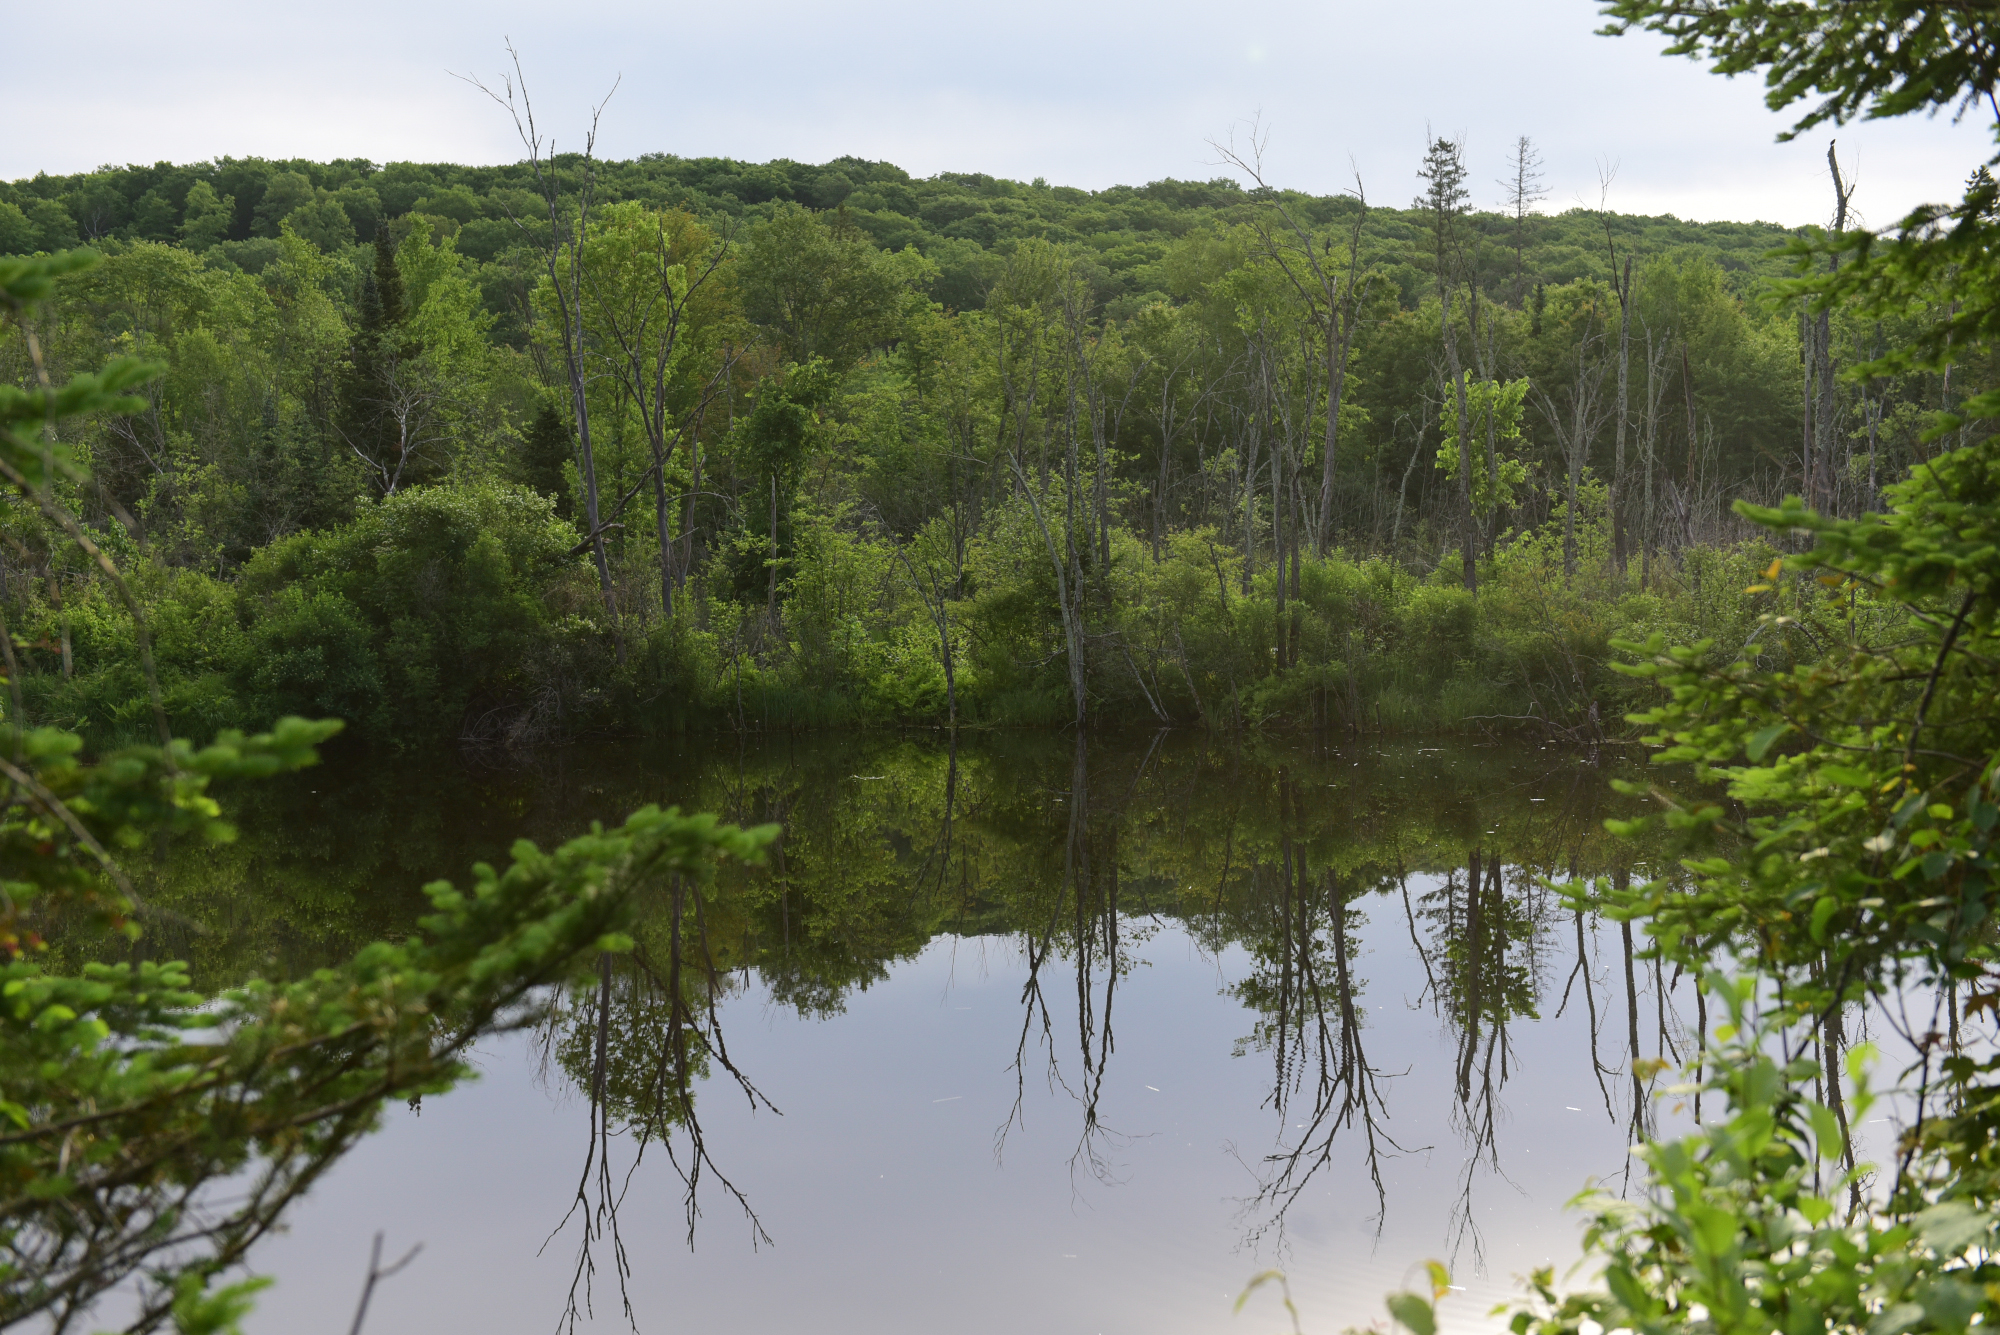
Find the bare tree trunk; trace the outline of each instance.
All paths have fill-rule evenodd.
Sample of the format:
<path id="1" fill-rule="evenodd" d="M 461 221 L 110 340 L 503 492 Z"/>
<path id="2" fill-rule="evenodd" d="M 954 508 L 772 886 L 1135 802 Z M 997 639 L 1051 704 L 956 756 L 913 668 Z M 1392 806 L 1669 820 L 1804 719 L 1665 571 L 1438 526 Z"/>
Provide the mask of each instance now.
<path id="1" fill-rule="evenodd" d="M 1811 319 L 1807 302 L 1802 298 L 1800 318 L 1800 344 L 1802 401 L 1801 416 L 1801 495 L 1810 506 L 1816 487 L 1813 467 L 1816 456 L 1815 442 L 1814 377 L 1817 364 L 1815 345 L 1816 327 Z"/>
<path id="2" fill-rule="evenodd" d="M 1288 667 L 1287 604 L 1283 477 L 1286 454 L 1284 434 L 1273 428 L 1268 414 L 1272 395 L 1270 353 L 1268 347 L 1263 376 L 1267 431 L 1271 438 L 1270 482 L 1274 580 L 1274 645 L 1276 666 L 1280 672 Z"/>
<path id="3" fill-rule="evenodd" d="M 1010 462 L 1050 556 L 1055 576 L 1074 706 L 1074 722 L 1080 729 L 1086 721 L 1086 681 L 1081 626 L 1072 595 L 1073 580 L 1069 576 L 1069 563 L 1065 561 L 1047 521 L 1045 513 L 1018 460 L 1010 457 Z"/>
<path id="4" fill-rule="evenodd" d="M 1245 427 L 1245 444 L 1243 452 L 1243 561 L 1240 592 L 1246 597 L 1250 594 L 1255 558 L 1254 510 L 1256 481 L 1256 468 L 1259 441 L 1257 416 L 1254 411 L 1248 416 Z"/>
<path id="5" fill-rule="evenodd" d="M 1566 580 L 1574 578 L 1578 555 L 1576 534 L 1579 476 L 1584 448 L 1582 437 L 1582 412 L 1579 408 L 1572 428 L 1566 463 L 1566 504 L 1564 546 L 1564 571 Z"/>
<path id="6" fill-rule="evenodd" d="M 698 436 L 691 444 L 691 474 L 690 489 L 685 499 L 682 532 L 683 555 L 677 563 L 676 576 L 676 590 L 684 587 L 694 559 L 696 501 L 702 485 L 704 453 Z"/>
<path id="7" fill-rule="evenodd" d="M 1686 339 L 1684 335 L 1681 348 L 1682 377 L 1687 417 L 1687 482 L 1686 531 L 1683 539 L 1684 545 L 1691 546 L 1694 541 L 1694 498 L 1697 479 L 1696 471 L 1697 449 L 1697 421 L 1691 365 Z"/>
<path id="8" fill-rule="evenodd" d="M 771 475 L 771 491 L 768 538 L 769 560 L 769 573 L 767 599 L 767 619 L 773 616 L 775 611 L 775 597 L 778 578 L 779 549 L 778 540 L 778 479 L 775 468 Z"/>
<path id="9" fill-rule="evenodd" d="M 1630 548 L 1629 523 L 1625 499 L 1626 479 L 1626 444 L 1629 415 L 1629 362 L 1632 288 L 1632 258 L 1629 254 L 1625 260 L 1622 278 L 1613 272 L 1620 309 L 1620 326 L 1617 367 L 1617 397 L 1613 481 L 1610 490 L 1614 553 L 1618 571 L 1622 575 L 1626 568 Z"/>
<path id="10" fill-rule="evenodd" d="M 1476 526 L 1471 489 L 1471 456 L 1467 441 L 1470 432 L 1469 403 L 1464 369 L 1461 364 L 1451 317 L 1451 295 L 1448 287 L 1444 292 L 1441 310 L 1441 334 L 1457 408 L 1459 461 L 1457 466 L 1464 587 L 1477 594 L 1477 580 L 1475 530 Z"/>
<path id="11" fill-rule="evenodd" d="M 657 457 L 652 472 L 655 500 L 656 534 L 658 542 L 663 621 L 671 623 L 674 616 L 674 592 L 677 584 L 674 555 L 674 544 L 670 529 L 669 500 L 665 489 L 664 460 Z"/>
<path id="12" fill-rule="evenodd" d="M 1596 403 L 1605 364 L 1591 362 L 1590 349 L 1597 336 L 1587 328 L 1577 350 L 1577 365 L 1567 410 L 1560 409 L 1551 395 L 1542 389 L 1532 390 L 1566 455 L 1564 550 L 1565 579 L 1573 579 L 1578 559 L 1577 515 L 1580 474 L 1601 419 Z"/>
<path id="13" fill-rule="evenodd" d="M 1498 458 L 1496 405 L 1499 379 L 1496 341 L 1495 316 L 1489 312 L 1486 348 L 1480 360 L 1482 376 L 1490 385 L 1484 417 L 1486 425 L 1485 458 L 1492 507 L 1486 536 L 1487 550 L 1491 554 L 1497 541 L 1502 521 L 1500 502 L 1500 474 Z M 1477 330 L 1473 333 L 1477 347 Z"/>
<path id="14" fill-rule="evenodd" d="M 1153 560 L 1157 565 L 1162 559 L 1162 546 L 1165 529 L 1165 509 L 1168 490 L 1169 465 L 1174 434 L 1173 388 L 1174 370 L 1170 368 L 1164 371 L 1161 393 L 1159 458 L 1153 505 L 1151 543 Z"/>
<path id="15" fill-rule="evenodd" d="M 1878 393 L 1872 398 L 1867 413 L 1868 451 L 1868 492 L 1863 508 L 1873 511 L 1879 503 L 1878 454 L 1878 434 L 1883 408 L 1882 395 Z M 1875 356 L 1880 358 L 1882 346 L 1881 330 L 1879 321 L 1876 328 Z"/>
<path id="16" fill-rule="evenodd" d="M 1657 344 L 1649 326 L 1646 330 L 1646 363 L 1645 414 L 1641 431 L 1642 502 L 1640 518 L 1641 578 L 1642 587 L 1650 587 L 1651 566 L 1656 546 L 1655 476 L 1663 395 L 1665 390 L 1665 360 L 1667 344 L 1664 336 Z"/>
<path id="17" fill-rule="evenodd" d="M 504 83 L 504 95 L 473 81 L 509 113 L 528 152 L 529 163 L 549 217 L 551 232 L 547 245 L 540 248 L 556 304 L 566 383 L 578 432 L 580 470 L 584 484 L 586 521 L 606 614 L 612 620 L 619 663 L 624 661 L 625 647 L 602 534 L 598 478 L 595 464 L 583 361 L 584 324 L 582 310 L 583 258 L 594 189 L 594 143 L 603 103 L 594 108 L 581 159 L 581 181 L 573 229 L 563 204 L 553 161 L 544 157 L 545 144 L 535 124 L 518 54 L 509 43 L 520 100 L 517 108 L 514 83 Z M 515 218 L 516 226 L 526 235 L 526 223 Z"/>
<path id="18" fill-rule="evenodd" d="M 1823 310 L 1817 315 L 1813 351 L 1818 394 L 1814 438 L 1818 453 L 1814 464 L 1818 495 L 1808 494 L 1808 504 L 1824 512 L 1836 512 L 1839 507 L 1839 478 L 1834 467 L 1838 407 L 1835 364 L 1830 325 L 1830 310 Z M 1835 208 L 1831 227 L 1835 234 L 1842 233 L 1853 188 L 1844 182 L 1833 143 L 1829 142 L 1827 160 L 1835 192 Z"/>

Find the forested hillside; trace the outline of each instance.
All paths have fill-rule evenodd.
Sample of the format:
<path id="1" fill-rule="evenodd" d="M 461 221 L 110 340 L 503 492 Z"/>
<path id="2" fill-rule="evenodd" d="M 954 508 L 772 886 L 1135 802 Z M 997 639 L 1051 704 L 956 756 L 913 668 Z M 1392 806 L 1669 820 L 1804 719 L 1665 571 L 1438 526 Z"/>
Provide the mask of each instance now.
<path id="1" fill-rule="evenodd" d="M 1623 710 L 1608 640 L 1649 631 L 1746 636 L 1775 599 L 1801 620 L 1843 614 L 1793 586 L 1742 595 L 1770 553 L 1742 545 L 1728 502 L 1801 491 L 1826 510 L 1852 514 L 1929 453 L 1927 416 L 1992 383 L 1979 364 L 1854 385 L 1836 373 L 1921 331 L 1813 317 L 1782 297 L 1784 228 L 1542 209 L 1532 146 L 1522 141 L 1498 183 L 1473 175 L 1455 143 L 1439 140 L 1405 180 L 1328 198 L 1214 180 L 1087 191 L 951 173 L 920 181 L 885 163 L 561 158 L 500 167 L 251 160 L 128 168 L 0 184 L 0 254 L 91 246 L 103 259 L 62 279 L 44 311 L 7 331 L 6 381 L 61 380 L 123 352 L 165 364 L 139 414 L 99 418 L 68 443 L 91 474 L 67 500 L 133 577 L 146 627 L 45 520 L 16 513 L 0 559 L 30 712 L 107 741 L 146 719 L 142 651 L 150 641 L 174 727 L 196 735 L 285 713 L 342 716 L 375 741 L 518 740 L 680 726 L 794 727 L 843 722 L 1123 722 L 1407 729 L 1531 718 L 1589 737 Z"/>

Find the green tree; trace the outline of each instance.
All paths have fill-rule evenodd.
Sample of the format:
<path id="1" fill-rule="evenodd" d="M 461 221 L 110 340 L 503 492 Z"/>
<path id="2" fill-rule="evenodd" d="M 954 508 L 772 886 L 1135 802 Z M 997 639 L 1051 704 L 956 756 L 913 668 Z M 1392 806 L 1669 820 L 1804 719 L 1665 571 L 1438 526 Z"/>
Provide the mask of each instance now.
<path id="1" fill-rule="evenodd" d="M 0 254 L 25 254 L 33 249 L 37 231 L 24 212 L 11 201 L 0 200 Z"/>
<path id="2" fill-rule="evenodd" d="M 398 401 L 398 373 L 404 371 L 410 350 L 404 327 L 407 318 L 401 276 L 386 228 L 374 235 L 372 268 L 363 275 L 356 322 L 343 372 L 337 429 L 348 449 L 369 466 L 374 482 L 387 494 L 394 493 L 409 462 L 410 442 L 405 435 L 413 405 Z"/>
<path id="3" fill-rule="evenodd" d="M 219 196 L 210 181 L 200 180 L 190 187 L 185 203 L 183 220 L 179 229 L 180 240 L 190 249 L 202 251 L 227 239 L 234 221 L 235 201 L 234 196 Z"/>
<path id="4" fill-rule="evenodd" d="M 649 475 L 655 503 L 654 529 L 661 607 L 670 618 L 684 573 L 676 567 L 669 490 L 677 451 L 684 445 L 692 452 L 696 423 L 716 395 L 725 392 L 736 354 L 729 344 L 733 294 L 728 290 L 728 245 L 684 211 L 653 211 L 635 203 L 610 206 L 598 213 L 584 258 L 585 284 L 591 298 L 584 324 L 589 349 L 597 363 L 605 368 L 638 419 L 651 457 Z M 616 508 L 602 522 L 617 519 Z"/>
<path id="5" fill-rule="evenodd" d="M 571 433 L 563 415 L 554 404 L 545 401 L 539 406 L 523 439 L 521 463 L 522 480 L 531 490 L 552 500 L 557 514 L 566 519 L 571 517 L 573 509 L 570 478 L 574 455 Z"/>
<path id="6" fill-rule="evenodd" d="M 846 371 L 866 353 L 887 343 L 894 334 L 902 294 L 897 274 L 885 258 L 842 213 L 831 220 L 795 205 L 785 205 L 748 239 L 740 265 L 748 317 L 767 328 L 789 362 L 804 363 L 818 356 L 838 374 Z"/>
<path id="7" fill-rule="evenodd" d="M 234 837 L 208 790 L 217 781 L 260 777 L 309 764 L 339 723 L 288 719 L 258 738 L 229 732 L 199 751 L 168 735 L 146 652 L 160 744 L 126 750 L 98 764 L 78 763 L 79 737 L 24 725 L 13 636 L 0 626 L 11 695 L 0 743 L 0 879 L 0 1112 L 10 1128 L 0 1140 L 0 1325 L 38 1319 L 67 1323 L 121 1286 L 136 1302 L 127 1330 L 223 1330 L 241 1316 L 255 1284 L 212 1288 L 339 1157 L 377 1126 L 386 1100 L 441 1092 L 470 1073 L 463 1056 L 480 1037 L 534 1021 L 549 991 L 584 958 L 629 949 L 634 892 L 653 881 L 705 880 L 718 856 L 756 857 L 771 831 L 746 832 L 651 807 L 547 853 L 519 842 L 504 873 L 482 864 L 465 893 L 442 881 L 426 888 L 433 910 L 416 938 L 370 946 L 351 960 L 286 985 L 254 980 L 212 999 L 193 991 L 183 963 L 92 964 L 73 974 L 46 967 L 45 927 L 135 935 L 140 903 L 111 851 L 178 835 L 220 844 Z M 62 383 L 0 388 L 0 471 L 12 498 L 59 527 L 125 597 L 145 653 L 144 617 L 119 572 L 62 504 L 56 489 L 87 479 L 63 437 L 77 417 L 142 407 L 129 393 L 160 370 L 128 356 Z M 60 278 L 97 258 L 89 253 L 0 262 L 0 306 L 17 319 Z"/>
<path id="8" fill-rule="evenodd" d="M 294 211 L 312 204 L 315 198 L 315 188 L 306 176 L 296 171 L 281 170 L 272 173 L 266 178 L 262 194 L 253 211 L 254 229 L 258 236 L 276 237 L 284 220 L 293 215 Z"/>
<path id="9" fill-rule="evenodd" d="M 35 249 L 46 252 L 54 252 L 76 246 L 79 238 L 76 222 L 60 201 L 45 198 L 36 200 L 25 208 L 24 212 L 35 229 Z"/>
<path id="10" fill-rule="evenodd" d="M 1437 453 L 1437 464 L 1444 475 L 1455 480 L 1462 466 L 1471 469 L 1474 512 L 1484 518 L 1517 504 L 1517 491 L 1528 478 L 1527 464 L 1513 453 L 1499 453 L 1495 470 L 1490 471 L 1474 452 L 1480 448 L 1478 442 L 1490 434 L 1502 451 L 1516 449 L 1523 440 L 1522 417 L 1529 384 L 1526 378 L 1505 382 L 1486 380 L 1471 382 L 1466 388 L 1465 399 L 1471 422 L 1470 443 L 1462 443 L 1459 421 L 1459 401 L 1456 395 L 1448 397 L 1444 406 L 1443 437 Z"/>
<path id="11" fill-rule="evenodd" d="M 755 559 L 738 566 L 737 593 L 747 595 L 762 585 L 768 608 L 775 608 L 782 566 L 792 549 L 791 520 L 804 467 L 818 440 L 819 412 L 835 391 L 835 372 L 825 361 L 816 358 L 763 382 L 750 413 L 738 423 L 732 438 L 740 469 L 754 487 L 744 510 L 744 529 L 754 542 Z"/>

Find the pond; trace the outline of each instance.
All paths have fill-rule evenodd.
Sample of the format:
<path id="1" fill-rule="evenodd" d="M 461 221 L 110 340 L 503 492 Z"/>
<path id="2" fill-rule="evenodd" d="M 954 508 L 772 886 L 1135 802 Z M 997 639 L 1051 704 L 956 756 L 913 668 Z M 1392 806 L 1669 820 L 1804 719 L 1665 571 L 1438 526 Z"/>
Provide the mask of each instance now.
<path id="1" fill-rule="evenodd" d="M 421 883 L 500 856 L 519 834 L 546 844 L 651 801 L 783 826 L 767 867 L 728 871 L 706 895 L 662 889 L 649 901 L 641 949 L 564 988 L 544 1022 L 481 1047 L 475 1083 L 386 1115 L 384 1129 L 331 1172 L 254 1260 L 274 1278 L 247 1331 L 346 1330 L 378 1230 L 388 1258 L 423 1249 L 373 1293 L 368 1331 L 679 1330 L 1206 1332 L 1287 1324 L 1275 1288 L 1230 1311 L 1251 1276 L 1282 1267 L 1309 1332 L 1366 1323 L 1434 1257 L 1464 1286 L 1443 1305 L 1448 1326 L 1474 1330 L 1528 1269 L 1575 1259 L 1579 1226 L 1564 1204 L 1589 1182 L 1628 1190 L 1633 1138 L 1670 1113 L 1634 1075 L 1634 1058 L 1687 1055 L 1703 1023 L 1690 980 L 1660 973 L 1619 924 L 1569 910 L 1549 882 L 1644 875 L 1644 847 L 1610 839 L 1601 822 L 1633 807 L 1609 787 L 1613 763 L 1526 743 L 1221 744 L 1186 734 L 1109 738 L 921 733 L 583 748 L 504 768 L 449 762 L 324 767 L 240 795 L 244 839 L 222 850 L 168 852 L 142 874 L 148 898 L 184 916 L 151 932 L 146 948 L 192 959 L 203 984 L 307 968 L 415 924 Z"/>

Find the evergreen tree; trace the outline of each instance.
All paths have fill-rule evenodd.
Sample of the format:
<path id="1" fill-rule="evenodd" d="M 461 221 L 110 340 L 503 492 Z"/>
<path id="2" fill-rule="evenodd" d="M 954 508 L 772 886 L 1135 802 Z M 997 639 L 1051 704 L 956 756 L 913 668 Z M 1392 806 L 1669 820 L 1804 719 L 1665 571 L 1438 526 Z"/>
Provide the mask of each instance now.
<path id="1" fill-rule="evenodd" d="M 382 327 L 391 329 L 401 327 L 407 316 L 403 282 L 396 260 L 396 254 L 386 226 L 377 226 L 373 243 L 373 283 L 379 307 L 379 320 Z"/>
<path id="2" fill-rule="evenodd" d="M 381 377 L 379 359 L 383 333 L 386 325 L 378 282 L 371 271 L 363 274 L 356 306 L 356 321 L 342 373 L 335 431 L 347 449 L 367 456 L 375 453 L 382 426 L 379 395 Z"/>
<path id="3" fill-rule="evenodd" d="M 397 470 L 396 461 L 403 448 L 391 402 L 396 394 L 397 377 L 413 350 L 407 344 L 405 329 L 407 314 L 404 286 L 387 227 L 378 227 L 374 239 L 374 263 L 363 276 L 357 303 L 357 317 L 342 381 L 336 428 L 344 448 L 379 470 L 385 460 L 403 485 L 428 480 L 407 467 Z"/>
<path id="4" fill-rule="evenodd" d="M 1429 214 L 1434 231 L 1439 237 L 1445 236 L 1452 222 L 1464 212 L 1470 197 L 1466 183 L 1467 171 L 1463 163 L 1461 143 L 1440 136 L 1428 148 L 1416 175 L 1427 183 L 1424 192 L 1414 200 L 1412 207 Z"/>
<path id="5" fill-rule="evenodd" d="M 566 468 L 573 458 L 572 433 L 565 415 L 550 402 L 544 400 L 524 438 L 521 459 L 522 480 L 536 493 L 553 497 L 557 514 L 566 519 L 572 516 L 572 502 Z"/>

